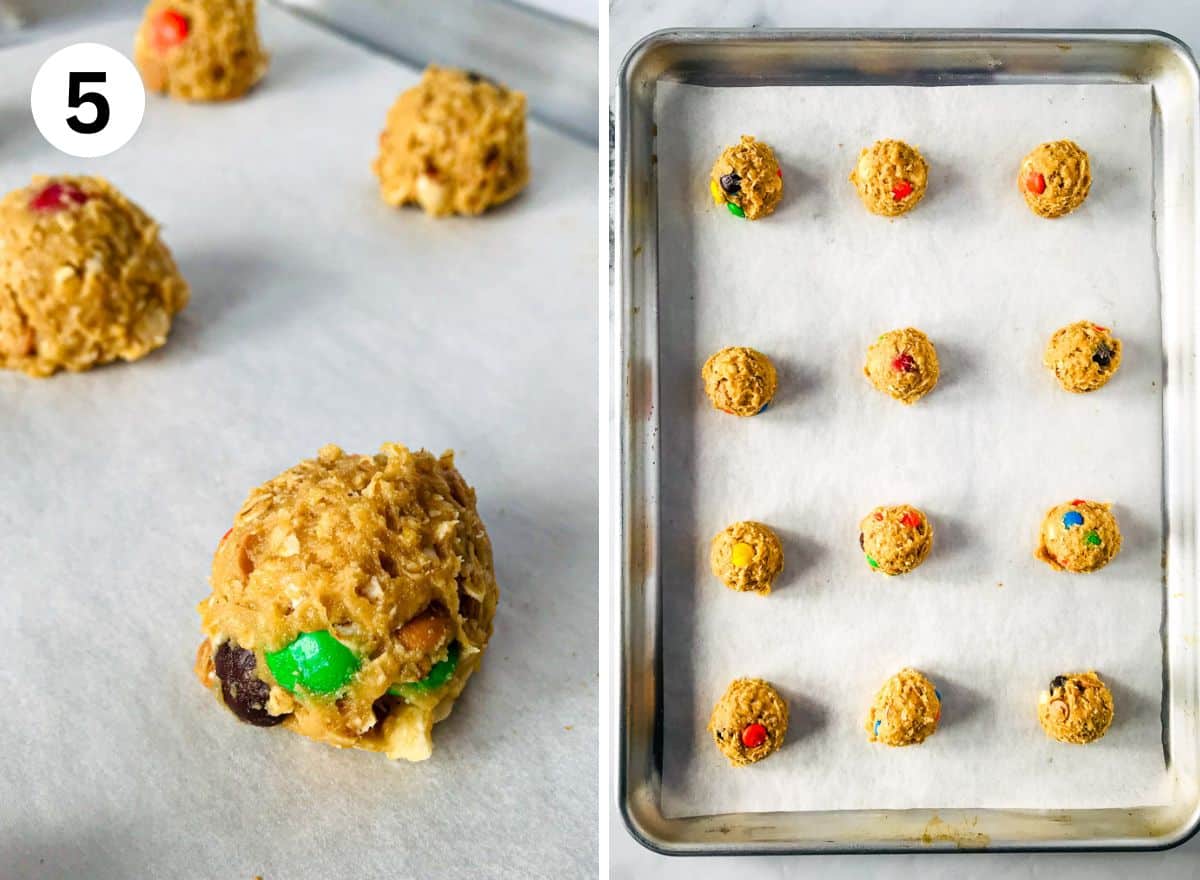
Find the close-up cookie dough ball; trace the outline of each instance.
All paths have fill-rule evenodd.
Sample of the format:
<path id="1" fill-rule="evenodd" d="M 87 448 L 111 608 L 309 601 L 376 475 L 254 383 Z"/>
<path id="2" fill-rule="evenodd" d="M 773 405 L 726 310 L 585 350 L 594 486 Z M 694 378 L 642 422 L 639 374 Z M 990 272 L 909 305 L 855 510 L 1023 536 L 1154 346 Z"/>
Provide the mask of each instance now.
<path id="1" fill-rule="evenodd" d="M 861 521 L 859 540 L 860 546 L 871 569 L 889 575 L 899 575 L 913 570 L 923 562 L 932 548 L 934 532 L 932 524 L 920 509 L 909 505 L 896 505 L 876 508 Z"/>
<path id="2" fill-rule="evenodd" d="M 1038 705 L 1038 718 L 1047 735 L 1060 742 L 1075 744 L 1086 744 L 1101 738 L 1111 725 L 1114 713 L 1112 692 L 1094 671 L 1055 676 L 1049 685 L 1049 689 L 1040 695 Z"/>
<path id="3" fill-rule="evenodd" d="M 1118 370 L 1122 356 L 1122 342 L 1113 336 L 1109 328 L 1085 320 L 1058 329 L 1050 339 L 1043 357 L 1043 364 L 1054 373 L 1061 386 L 1069 392 L 1082 393 L 1097 390 L 1108 382 Z"/>
<path id="4" fill-rule="evenodd" d="M 1047 512 L 1041 527 L 1038 546 L 1035 555 L 1055 569 L 1078 573 L 1097 571 L 1110 562 L 1121 549 L 1122 537 L 1115 517 L 1111 511 L 1111 504 L 1079 499 L 1054 506 Z"/>
<path id="5" fill-rule="evenodd" d="M 715 408 L 723 412 L 743 417 L 753 416 L 765 410 L 777 391 L 777 373 L 772 361 L 764 354 L 749 347 L 727 347 L 710 356 L 702 367 L 702 379 L 706 393 Z"/>
<path id="6" fill-rule="evenodd" d="M 526 96 L 475 72 L 429 65 L 418 84 L 402 93 L 388 112 L 373 169 L 379 180 L 381 198 L 393 207 L 416 203 L 430 216 L 476 215 L 512 199 L 527 185 L 530 175 L 527 155 Z"/>
<path id="7" fill-rule="evenodd" d="M 237 98 L 248 92 L 266 73 L 269 57 L 261 46 L 257 29 L 255 0 L 152 0 L 147 7 L 135 39 L 134 58 L 148 90 L 167 94 L 174 98 L 192 101 L 217 101 Z"/>
<path id="8" fill-rule="evenodd" d="M 199 604 L 203 634 L 195 669 L 202 683 L 240 719 L 259 726 L 281 725 L 305 736 L 337 746 L 384 752 L 389 758 L 416 761 L 431 756 L 433 724 L 445 718 L 480 661 L 489 639 L 498 596 L 489 538 L 476 510 L 475 494 L 455 469 L 451 452 L 439 457 L 386 443 L 377 455 L 350 455 L 331 445 L 252 491 L 219 544 L 212 564 L 211 595 Z"/>
<path id="9" fill-rule="evenodd" d="M 784 565 L 782 544 L 773 530 L 765 524 L 752 521 L 740 521 L 729 525 L 712 539 L 710 553 L 711 570 L 728 588 L 741 592 L 753 592 L 763 595 L 769 594 L 774 579 L 782 572 Z"/>
<path id="10" fill-rule="evenodd" d="M 157 223 L 104 179 L 93 177 L 38 177 L 28 186 L 10 192 L 0 200 L 0 366 L 38 377 L 50 376 L 59 370 L 81 371 L 119 359 L 129 361 L 140 359 L 165 343 L 175 315 L 188 303 L 189 289 L 160 235 Z"/>
<path id="11" fill-rule="evenodd" d="M 935 732 L 941 716 L 941 694 L 930 680 L 920 672 L 911 668 L 905 668 L 886 681 L 875 697 L 865 724 L 869 742 L 880 742 L 889 746 L 906 746 L 921 743 Z"/>
<path id="12" fill-rule="evenodd" d="M 710 176 L 710 192 L 717 206 L 725 206 L 733 216 L 754 220 L 771 214 L 782 199 L 783 191 L 782 171 L 771 147 L 749 135 L 742 135 L 739 143 L 725 148 L 714 164 Z"/>
<path id="13" fill-rule="evenodd" d="M 901 215 L 913 209 L 924 196 L 928 181 L 928 167 L 925 159 L 917 149 L 901 141 L 888 139 L 875 142 L 871 147 L 862 150 L 849 179 L 855 186 L 861 201 L 868 210 L 877 215 L 892 217 Z"/>
<path id="14" fill-rule="evenodd" d="M 905 404 L 913 404 L 935 387 L 940 375 L 936 349 L 926 334 L 919 330 L 910 327 L 881 334 L 868 350 L 864 373 L 874 387 Z"/>
<path id="15" fill-rule="evenodd" d="M 1046 218 L 1057 218 L 1072 212 L 1082 205 L 1090 190 L 1091 174 L 1088 154 L 1071 140 L 1060 140 L 1041 144 L 1028 154 L 1021 163 L 1018 175 L 1018 186 L 1027 204 L 1034 213 Z"/>
<path id="16" fill-rule="evenodd" d="M 740 678 L 733 681 L 713 709 L 708 727 L 720 752 L 727 757 L 733 766 L 744 766 L 758 762 L 782 747 L 788 725 L 789 711 L 787 703 L 771 684 L 761 679 Z"/>

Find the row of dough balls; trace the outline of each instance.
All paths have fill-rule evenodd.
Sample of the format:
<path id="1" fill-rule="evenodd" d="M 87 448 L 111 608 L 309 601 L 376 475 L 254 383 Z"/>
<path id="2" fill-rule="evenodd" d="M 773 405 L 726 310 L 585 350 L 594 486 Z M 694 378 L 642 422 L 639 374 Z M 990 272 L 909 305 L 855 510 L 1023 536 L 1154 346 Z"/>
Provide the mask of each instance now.
<path id="1" fill-rule="evenodd" d="M 909 327 L 884 333 L 868 348 L 864 373 L 874 387 L 905 404 L 913 404 L 937 386 L 940 370 L 936 348 L 927 335 L 918 329 Z M 766 409 L 774 397 L 778 387 L 777 370 L 768 356 L 752 348 L 740 346 L 722 348 L 707 359 L 700 372 L 704 388 L 714 408 L 731 415 L 746 417 L 757 415 Z M 1059 329 L 1052 336 L 1043 355 L 1043 365 L 1052 371 L 1062 387 L 1069 392 L 1082 393 L 1097 390 L 1106 384 L 1120 368 L 1123 346 L 1109 328 L 1087 321 L 1079 321 Z"/>
<path id="2" fill-rule="evenodd" d="M 83 176 L 36 176 L 30 185 L 11 191 L 0 200 L 0 292 L 0 368 L 21 370 L 34 377 L 47 377 L 61 370 L 77 372 L 117 360 L 136 361 L 165 344 L 175 315 L 187 305 L 191 292 L 161 235 L 158 223 L 103 178 Z M 388 113 L 374 165 L 384 202 L 393 205 L 417 204 L 433 216 L 478 214 L 515 196 L 529 181 L 525 124 L 525 96 L 472 72 L 429 66 L 419 84 L 401 94 Z M 137 36 L 135 57 L 148 87 L 185 100 L 225 100 L 245 94 L 266 71 L 267 58 L 258 41 L 253 0 L 154 0 L 148 7 Z"/>
<path id="3" fill-rule="evenodd" d="M 1122 550 L 1122 535 L 1109 503 L 1076 498 L 1052 507 L 1043 518 L 1034 555 L 1055 570 L 1088 574 L 1104 567 Z M 715 535 L 710 543 L 710 567 L 713 574 L 730 590 L 767 595 L 784 568 L 783 544 L 770 525 L 746 519 L 732 523 Z M 895 577 L 913 571 L 928 558 L 934 543 L 934 525 L 920 509 L 908 504 L 875 507 L 859 524 L 859 545 L 865 561 L 872 571 Z"/>
<path id="4" fill-rule="evenodd" d="M 754 220 L 770 215 L 782 200 L 784 187 L 783 172 L 771 147 L 749 135 L 742 135 L 740 142 L 724 149 L 711 169 L 709 187 L 716 205 L 724 205 L 734 216 Z M 913 209 L 922 199 L 928 186 L 928 164 L 918 149 L 899 140 L 886 139 L 863 149 L 849 177 L 865 207 L 874 215 L 897 217 Z M 1046 218 L 1059 218 L 1079 208 L 1087 197 L 1092 181 L 1088 154 L 1071 140 L 1061 140 L 1040 144 L 1021 161 L 1017 177 L 1018 188 L 1032 212 Z"/>
<path id="5" fill-rule="evenodd" d="M 713 709 L 708 726 L 717 748 L 735 766 L 747 766 L 765 758 L 783 746 L 789 720 L 789 705 L 771 684 L 762 679 L 742 678 L 733 680 Z M 920 744 L 935 733 L 942 714 L 942 695 L 933 682 L 916 669 L 905 668 L 887 680 L 877 693 L 867 715 L 865 725 L 868 741 L 896 747 Z M 1110 727 L 1115 710 L 1111 690 L 1093 670 L 1056 676 L 1039 696 L 1036 713 L 1046 735 L 1062 743 L 1088 744 L 1102 737 Z"/>

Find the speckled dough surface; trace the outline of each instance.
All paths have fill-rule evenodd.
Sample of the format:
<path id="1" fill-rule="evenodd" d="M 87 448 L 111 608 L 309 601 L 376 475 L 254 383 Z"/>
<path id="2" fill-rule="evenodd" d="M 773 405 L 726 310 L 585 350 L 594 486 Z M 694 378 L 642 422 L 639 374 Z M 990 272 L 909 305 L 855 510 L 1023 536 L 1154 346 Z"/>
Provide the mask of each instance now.
<path id="1" fill-rule="evenodd" d="M 783 744 L 789 721 L 789 706 L 771 684 L 761 679 L 740 678 L 732 681 L 713 709 L 708 727 L 720 752 L 727 757 L 733 766 L 745 766 L 760 761 L 779 749 Z"/>
<path id="2" fill-rule="evenodd" d="M 1094 391 L 1106 384 L 1118 370 L 1122 356 L 1122 342 L 1113 336 L 1108 328 L 1085 320 L 1058 329 L 1050 339 L 1043 357 L 1043 364 L 1054 373 L 1060 384 L 1067 391 L 1077 393 Z"/>
<path id="3" fill-rule="evenodd" d="M 859 543 L 868 564 L 874 570 L 889 575 L 899 575 L 913 570 L 923 562 L 932 548 L 934 533 L 933 525 L 920 510 L 910 505 L 896 505 L 876 508 L 860 522 Z"/>
<path id="4" fill-rule="evenodd" d="M 701 375 L 706 393 L 715 408 L 725 413 L 746 417 L 756 415 L 766 408 L 775 395 L 777 388 L 777 373 L 772 361 L 764 354 L 749 347 L 727 347 L 710 356 L 702 368 Z"/>
<path id="5" fill-rule="evenodd" d="M 762 522 L 740 521 L 729 525 L 712 539 L 710 553 L 711 570 L 728 588 L 741 592 L 755 592 L 765 596 L 770 592 L 773 581 L 783 571 L 784 563 L 782 544 L 773 530 Z"/>
<path id="6" fill-rule="evenodd" d="M 1072 212 L 1081 206 L 1089 193 L 1091 182 L 1090 160 L 1086 152 L 1071 140 L 1060 140 L 1041 144 L 1028 154 L 1021 163 L 1018 175 L 1018 187 L 1031 211 L 1045 218 L 1057 218 Z"/>
<path id="7" fill-rule="evenodd" d="M 252 491 L 218 547 L 212 564 L 211 595 L 198 605 L 204 637 L 195 669 L 202 683 L 243 720 L 262 726 L 279 723 L 295 732 L 333 745 L 385 752 L 389 757 L 421 761 L 432 753 L 432 725 L 447 716 L 488 644 L 498 595 L 488 536 L 476 512 L 475 494 L 455 469 L 451 452 L 439 457 L 387 443 L 376 456 L 349 455 L 332 445 Z M 280 676 L 294 675 L 297 666 L 302 672 L 291 685 Z"/>
<path id="8" fill-rule="evenodd" d="M 772 213 L 783 197 L 783 183 L 782 172 L 772 149 L 766 144 L 749 135 L 742 135 L 739 143 L 725 148 L 714 164 L 710 174 L 709 189 L 715 204 L 726 207 L 732 215 L 755 221 Z"/>
<path id="9" fill-rule="evenodd" d="M 1115 714 L 1112 692 L 1094 671 L 1056 676 L 1050 683 L 1049 689 L 1041 694 L 1038 703 L 1038 718 L 1047 735 L 1060 742 L 1075 744 L 1086 744 L 1101 738 L 1107 731 Z"/>
<path id="10" fill-rule="evenodd" d="M 910 327 L 883 333 L 868 349 L 864 373 L 875 388 L 906 404 L 912 404 L 933 389 L 938 381 L 940 372 L 936 348 L 925 333 Z"/>
<path id="11" fill-rule="evenodd" d="M 899 140 L 881 140 L 862 150 L 848 179 L 853 183 L 864 206 L 873 214 L 892 217 L 901 215 L 913 209 L 924 196 L 928 181 L 928 167 L 924 158 L 917 149 Z"/>
<path id="12" fill-rule="evenodd" d="M 260 42 L 257 30 L 255 0 L 152 0 L 147 7 L 135 39 L 134 58 L 148 90 L 165 93 L 174 98 L 193 101 L 218 101 L 241 97 L 265 75 L 269 59 Z"/>
<path id="13" fill-rule="evenodd" d="M 373 164 L 383 200 L 392 205 L 418 204 L 430 216 L 475 215 L 511 199 L 527 185 L 530 175 L 527 155 L 526 96 L 472 72 L 429 65 L 418 84 L 401 94 L 388 112 L 384 129 L 379 138 L 379 153 Z"/>
<path id="14" fill-rule="evenodd" d="M 134 361 L 165 344 L 174 317 L 189 301 L 189 289 L 151 218 L 103 179 L 92 177 L 35 177 L 29 186 L 12 191 L 0 201 L 0 366 L 43 378 L 61 370 L 80 371 L 115 360 Z"/>
<path id="15" fill-rule="evenodd" d="M 1035 555 L 1055 569 L 1078 573 L 1090 572 L 1100 569 L 1110 562 L 1121 549 L 1122 537 L 1110 504 L 1080 499 L 1076 499 L 1050 508 L 1043 521 L 1039 536 L 1039 542 Z"/>
<path id="16" fill-rule="evenodd" d="M 905 668 L 889 679 L 878 692 L 870 709 L 865 726 L 868 733 L 868 740 L 891 746 L 906 746 L 921 743 L 935 732 L 941 716 L 941 697 L 934 684 L 920 672 L 911 668 Z"/>

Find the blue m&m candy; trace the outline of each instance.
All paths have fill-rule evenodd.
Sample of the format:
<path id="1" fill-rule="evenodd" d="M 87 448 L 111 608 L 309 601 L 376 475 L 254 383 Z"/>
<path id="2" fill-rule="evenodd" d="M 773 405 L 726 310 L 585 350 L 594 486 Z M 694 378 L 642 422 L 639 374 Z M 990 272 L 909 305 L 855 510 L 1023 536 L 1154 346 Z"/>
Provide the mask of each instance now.
<path id="1" fill-rule="evenodd" d="M 1082 525 L 1084 521 L 1082 514 L 1074 510 L 1072 510 L 1067 512 L 1063 515 L 1062 520 L 1064 527 L 1069 528 Z"/>

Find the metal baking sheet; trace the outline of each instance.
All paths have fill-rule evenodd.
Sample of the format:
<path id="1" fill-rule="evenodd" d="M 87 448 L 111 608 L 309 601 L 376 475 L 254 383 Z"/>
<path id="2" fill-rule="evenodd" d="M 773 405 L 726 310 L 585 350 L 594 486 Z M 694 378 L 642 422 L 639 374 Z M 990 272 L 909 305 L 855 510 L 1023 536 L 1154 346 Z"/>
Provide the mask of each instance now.
<path id="1" fill-rule="evenodd" d="M 663 852 L 829 851 L 971 847 L 987 849 L 1166 846 L 1184 839 L 1196 825 L 1197 789 L 1194 637 L 1195 633 L 1192 405 L 1195 264 L 1196 69 L 1187 51 L 1169 38 L 1157 34 L 913 33 L 673 32 L 648 37 L 627 59 L 618 85 L 615 296 L 611 319 L 615 394 L 609 412 L 615 468 L 610 475 L 612 563 L 620 574 L 622 637 L 618 788 L 622 811 L 636 836 Z M 677 348 L 659 308 L 658 193 L 654 96 L 664 81 L 713 86 L 805 85 L 1149 84 L 1153 95 L 1154 218 L 1161 300 L 1162 353 L 1165 375 L 1162 430 L 1167 563 L 1162 584 L 1163 746 L 1170 781 L 1167 806 L 1068 809 L 853 809 L 721 814 L 674 820 L 663 810 L 663 642 L 661 631 L 664 561 L 681 558 L 660 518 L 664 484 L 680 475 L 667 470 L 678 458 L 658 432 L 672 428 L 664 419 L 659 383 L 677 386 L 680 366 L 659 360 Z"/>
<path id="2" fill-rule="evenodd" d="M 50 51 L 87 38 L 129 51 L 136 22 L 130 19 L 3 51 L 0 85 L 0 188 L 21 187 L 34 172 L 104 174 L 155 216 L 194 293 L 165 347 L 142 361 L 41 380 L 0 372 L 0 715 L 0 876 L 9 877 L 481 877 L 520 864 L 522 876 L 555 880 L 595 876 L 597 812 L 595 290 L 597 256 L 596 151 L 535 123 L 529 125 L 532 183 L 516 200 L 479 218 L 436 220 L 382 203 L 370 167 L 387 108 L 419 74 L 261 3 L 262 32 L 273 61 L 265 81 L 243 101 L 191 106 L 151 96 L 141 131 L 129 145 L 103 160 L 71 160 L 44 144 L 29 115 L 29 86 Z M 434 758 L 421 764 L 393 764 L 376 754 L 332 749 L 284 731 L 249 728 L 221 709 L 191 674 L 212 552 L 249 489 L 331 442 L 365 453 L 390 440 L 437 451 L 454 447 L 492 538 L 502 594 L 490 651 L 451 716 L 436 729 Z"/>

